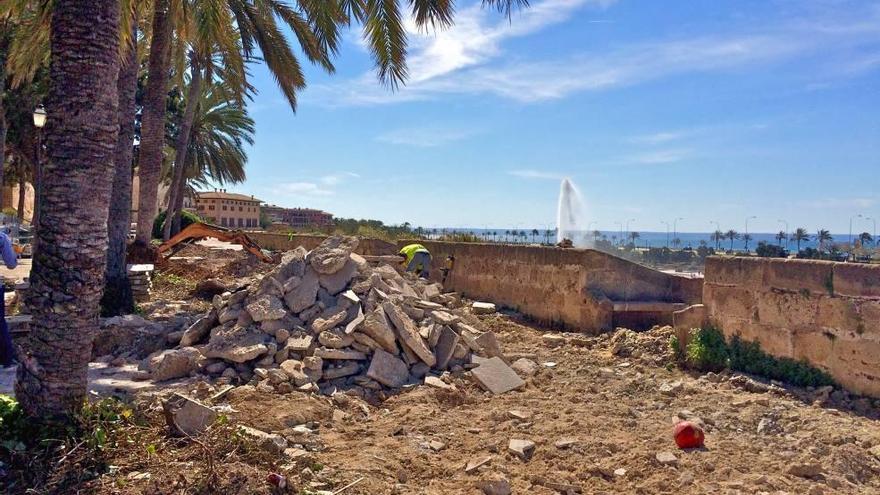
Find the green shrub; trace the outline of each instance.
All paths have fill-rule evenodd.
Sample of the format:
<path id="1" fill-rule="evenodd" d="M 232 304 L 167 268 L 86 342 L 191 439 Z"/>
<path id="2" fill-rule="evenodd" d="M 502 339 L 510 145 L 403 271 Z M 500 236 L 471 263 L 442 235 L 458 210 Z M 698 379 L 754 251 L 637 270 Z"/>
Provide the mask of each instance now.
<path id="1" fill-rule="evenodd" d="M 809 386 L 816 387 L 834 384 L 833 378 L 827 373 L 811 365 L 805 361 L 798 361 L 788 358 L 776 358 L 764 352 L 756 342 L 745 342 L 738 337 L 734 337 L 729 345 L 730 353 L 730 367 L 735 370 L 757 375 L 784 382 L 792 385 L 805 387 Z"/>
<path id="2" fill-rule="evenodd" d="M 154 239 L 161 239 L 163 235 L 163 226 L 166 216 L 166 211 L 161 211 L 156 217 L 153 224 L 152 235 Z M 181 214 L 181 230 L 193 223 L 202 222 L 201 218 L 197 215 L 189 211 L 183 210 Z"/>
<path id="3" fill-rule="evenodd" d="M 686 367 L 703 371 L 719 371 L 727 368 L 737 371 L 755 375 L 797 386 L 805 387 L 809 386 L 816 387 L 835 384 L 833 378 L 827 373 L 811 365 L 805 361 L 799 361 L 788 358 L 778 358 L 765 353 L 756 342 L 747 342 L 735 336 L 729 343 L 725 341 L 723 334 L 716 328 L 692 329 L 686 349 L 682 353 L 680 343 L 676 337 L 672 337 L 670 344 L 680 362 Z"/>
<path id="4" fill-rule="evenodd" d="M 719 330 L 712 328 L 706 328 L 691 333 L 690 338 L 685 351 L 685 359 L 688 366 L 703 371 L 720 371 L 728 366 L 728 350 L 723 335 Z"/>

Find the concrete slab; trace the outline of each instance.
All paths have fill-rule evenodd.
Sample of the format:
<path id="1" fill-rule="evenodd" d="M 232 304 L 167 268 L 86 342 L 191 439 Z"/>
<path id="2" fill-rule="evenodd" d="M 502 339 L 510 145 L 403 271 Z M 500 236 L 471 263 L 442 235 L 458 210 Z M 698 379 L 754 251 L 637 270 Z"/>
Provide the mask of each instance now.
<path id="1" fill-rule="evenodd" d="M 367 372 L 367 377 L 392 388 L 397 388 L 401 387 L 407 382 L 409 375 L 409 368 L 403 361 L 392 355 L 378 348 L 374 353 L 370 366 Z"/>
<path id="2" fill-rule="evenodd" d="M 437 361 L 435 365 L 436 369 L 443 370 L 447 368 L 448 364 L 454 353 L 456 346 L 460 339 L 459 335 L 447 326 L 442 326 L 439 331 L 439 337 L 437 341 L 437 344 L 434 349 L 435 351 Z"/>
<path id="3" fill-rule="evenodd" d="M 480 385 L 494 394 L 497 395 L 520 388 L 526 384 L 500 357 L 494 357 L 490 359 L 481 360 L 480 365 L 472 370 L 471 373 Z"/>

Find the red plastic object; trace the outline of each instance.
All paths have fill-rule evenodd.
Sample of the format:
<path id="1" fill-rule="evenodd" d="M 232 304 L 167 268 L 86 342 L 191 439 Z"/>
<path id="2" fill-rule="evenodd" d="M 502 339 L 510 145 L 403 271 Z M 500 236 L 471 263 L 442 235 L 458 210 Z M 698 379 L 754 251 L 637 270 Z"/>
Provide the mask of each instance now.
<path id="1" fill-rule="evenodd" d="M 267 482 L 276 487 L 281 488 L 285 488 L 287 484 L 287 480 L 284 476 L 277 473 L 270 473 L 267 477 Z"/>
<path id="2" fill-rule="evenodd" d="M 703 447 L 705 438 L 703 430 L 695 424 L 688 421 L 681 421 L 675 425 L 673 436 L 678 447 L 682 449 L 695 448 Z"/>

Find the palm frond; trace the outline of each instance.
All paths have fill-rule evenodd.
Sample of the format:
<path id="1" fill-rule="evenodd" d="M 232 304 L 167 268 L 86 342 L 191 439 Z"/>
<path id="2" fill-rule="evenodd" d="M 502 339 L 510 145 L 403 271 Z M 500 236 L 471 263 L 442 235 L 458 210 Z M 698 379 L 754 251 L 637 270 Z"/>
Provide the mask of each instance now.
<path id="1" fill-rule="evenodd" d="M 447 28 L 453 24 L 453 18 L 455 9 L 453 0 L 410 0 L 413 18 L 418 26 L 423 28 L 429 25 L 433 28 Z"/>
<path id="2" fill-rule="evenodd" d="M 365 37 L 371 49 L 373 59 L 378 71 L 379 80 L 394 90 L 406 79 L 408 74 L 405 58 L 407 43 L 407 39 L 397 2 L 393 0 L 366 0 L 365 11 L 364 29 Z"/>

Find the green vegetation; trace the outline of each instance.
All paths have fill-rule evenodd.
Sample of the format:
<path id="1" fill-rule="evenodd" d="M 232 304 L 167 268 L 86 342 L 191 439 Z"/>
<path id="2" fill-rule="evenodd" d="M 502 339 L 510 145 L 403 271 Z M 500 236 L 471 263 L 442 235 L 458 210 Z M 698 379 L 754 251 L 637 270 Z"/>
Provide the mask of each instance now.
<path id="1" fill-rule="evenodd" d="M 799 361 L 787 358 L 777 358 L 764 352 L 756 342 L 747 342 L 735 336 L 728 343 L 719 329 L 711 328 L 692 329 L 689 341 L 685 349 L 681 349 L 680 342 L 674 336 L 670 343 L 683 366 L 702 371 L 717 371 L 728 369 L 752 374 L 802 387 L 811 386 L 815 387 L 835 384 L 829 374 L 811 365 L 805 361 Z"/>
<path id="2" fill-rule="evenodd" d="M 162 239 L 162 230 L 167 211 L 163 211 L 158 214 L 154 221 L 152 234 L 154 239 Z M 199 216 L 191 212 L 184 210 L 181 215 L 181 230 L 193 223 L 201 222 L 202 221 Z"/>

